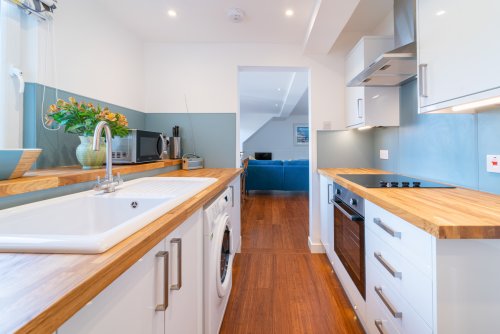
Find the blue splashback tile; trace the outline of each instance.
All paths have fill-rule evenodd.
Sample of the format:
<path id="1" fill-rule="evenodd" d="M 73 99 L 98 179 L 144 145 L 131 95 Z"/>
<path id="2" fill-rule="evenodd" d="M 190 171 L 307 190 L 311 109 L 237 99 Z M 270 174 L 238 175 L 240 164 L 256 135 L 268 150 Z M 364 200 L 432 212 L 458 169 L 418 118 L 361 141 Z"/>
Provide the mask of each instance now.
<path id="1" fill-rule="evenodd" d="M 194 152 L 205 159 L 205 167 L 212 168 L 234 168 L 236 163 L 236 114 L 232 113 L 156 113 L 146 115 L 146 128 L 151 131 L 157 131 L 172 136 L 172 127 L 176 125 L 180 126 L 181 145 L 183 153 L 192 153 Z"/>
<path id="2" fill-rule="evenodd" d="M 486 154 L 500 155 L 500 110 L 494 110 L 496 111 L 483 112 L 478 114 L 478 158 L 479 182 L 479 189 L 489 192 L 500 194 L 500 174 L 486 172 Z"/>
<path id="3" fill-rule="evenodd" d="M 454 115 L 444 114 L 418 114 L 417 99 L 417 81 L 415 80 L 401 87 L 400 100 L 401 123 L 399 129 L 399 168 L 401 173 L 455 184 L 471 188 L 477 188 L 477 116 L 473 114 Z"/>

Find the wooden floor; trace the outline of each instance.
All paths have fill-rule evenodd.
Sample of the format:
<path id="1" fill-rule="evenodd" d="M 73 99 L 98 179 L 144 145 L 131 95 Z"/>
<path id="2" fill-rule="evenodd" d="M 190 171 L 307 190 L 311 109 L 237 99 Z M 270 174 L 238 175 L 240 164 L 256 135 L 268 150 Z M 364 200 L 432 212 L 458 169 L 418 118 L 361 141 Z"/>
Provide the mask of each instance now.
<path id="1" fill-rule="evenodd" d="M 252 193 L 242 205 L 242 252 L 236 256 L 233 271 L 233 287 L 220 333 L 234 334 L 239 333 L 259 334 L 288 333 L 364 333 L 336 277 L 325 254 L 310 254 L 307 243 L 308 229 L 308 199 L 306 194 L 266 193 Z"/>

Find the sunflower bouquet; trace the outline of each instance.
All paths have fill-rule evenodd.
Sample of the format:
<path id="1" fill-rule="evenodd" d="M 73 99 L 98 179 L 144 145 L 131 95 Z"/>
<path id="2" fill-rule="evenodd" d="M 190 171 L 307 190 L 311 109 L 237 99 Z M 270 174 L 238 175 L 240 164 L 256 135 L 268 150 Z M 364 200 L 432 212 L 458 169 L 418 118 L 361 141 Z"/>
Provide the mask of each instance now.
<path id="1" fill-rule="evenodd" d="M 113 136 L 125 137 L 128 133 L 128 123 L 127 118 L 123 114 L 111 112 L 107 107 L 102 108 L 98 105 L 96 108 L 92 103 L 78 102 L 71 96 L 66 103 L 63 99 L 58 99 L 56 103 L 49 106 L 49 110 L 45 118 L 45 122 L 49 127 L 54 121 L 64 127 L 64 131 L 68 133 L 73 133 L 82 136 L 93 136 L 96 125 L 101 121 L 105 121 L 109 124 Z"/>

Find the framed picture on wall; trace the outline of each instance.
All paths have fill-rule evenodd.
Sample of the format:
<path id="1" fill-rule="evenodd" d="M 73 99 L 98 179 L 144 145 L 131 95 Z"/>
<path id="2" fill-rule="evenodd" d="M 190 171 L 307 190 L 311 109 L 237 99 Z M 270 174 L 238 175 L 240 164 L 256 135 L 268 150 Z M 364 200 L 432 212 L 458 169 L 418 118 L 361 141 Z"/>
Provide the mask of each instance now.
<path id="1" fill-rule="evenodd" d="M 308 145 L 309 141 L 309 128 L 308 124 L 294 124 L 293 128 L 294 132 L 294 144 L 297 145 Z"/>

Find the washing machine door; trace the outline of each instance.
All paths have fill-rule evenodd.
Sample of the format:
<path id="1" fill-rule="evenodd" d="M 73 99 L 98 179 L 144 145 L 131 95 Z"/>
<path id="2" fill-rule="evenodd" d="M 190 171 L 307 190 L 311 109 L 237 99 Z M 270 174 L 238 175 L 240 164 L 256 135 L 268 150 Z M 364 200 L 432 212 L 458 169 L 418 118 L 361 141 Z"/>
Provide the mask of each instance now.
<path id="1" fill-rule="evenodd" d="M 216 278 L 217 292 L 219 297 L 222 298 L 228 293 L 231 286 L 232 264 L 233 258 L 232 249 L 233 241 L 232 230 L 230 222 L 229 215 L 226 213 L 218 219 L 217 224 L 216 263 Z"/>

